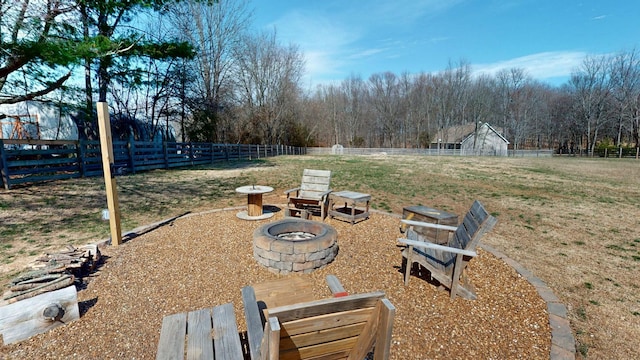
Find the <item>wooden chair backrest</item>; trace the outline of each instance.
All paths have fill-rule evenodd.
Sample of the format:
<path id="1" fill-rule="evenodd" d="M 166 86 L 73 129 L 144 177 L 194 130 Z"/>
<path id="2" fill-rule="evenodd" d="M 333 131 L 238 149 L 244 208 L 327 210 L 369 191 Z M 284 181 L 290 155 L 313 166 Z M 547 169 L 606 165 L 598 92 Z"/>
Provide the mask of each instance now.
<path id="1" fill-rule="evenodd" d="M 298 359 L 309 359 L 327 356 L 334 358 L 364 359 L 375 343 L 375 359 L 388 359 L 393 321 L 395 310 L 382 291 L 364 294 L 359 294 L 308 302 L 268 309 L 268 319 L 265 326 L 261 349 L 261 358 Z"/>
<path id="2" fill-rule="evenodd" d="M 330 188 L 331 171 L 327 170 L 322 170 L 304 169 L 300 189 L 298 196 L 299 198 L 310 199 L 321 199 L 323 193 L 329 190 Z"/>
<path id="3" fill-rule="evenodd" d="M 480 239 L 484 234 L 492 229 L 496 222 L 496 219 L 488 213 L 480 202 L 476 200 L 464 217 L 462 222 L 458 227 L 454 234 L 448 242 L 448 246 L 460 249 L 474 250 L 478 244 Z"/>
<path id="4" fill-rule="evenodd" d="M 483 234 L 491 230 L 495 224 L 497 220 L 487 212 L 481 203 L 475 200 L 470 209 L 465 215 L 461 224 L 458 225 L 457 229 L 448 241 L 447 246 L 453 248 L 469 250 L 475 250 Z M 444 273 L 451 274 L 456 258 L 456 254 L 451 252 L 431 249 L 425 250 L 414 247 L 414 252 L 419 256 L 423 256 L 435 267 Z M 412 231 L 409 238 L 419 239 L 420 237 Z"/>
<path id="5" fill-rule="evenodd" d="M 459 224 L 457 229 L 451 237 L 447 245 L 449 247 L 468 250 L 475 250 L 483 234 L 491 230 L 496 223 L 496 219 L 488 213 L 480 202 L 475 200 L 470 209 L 465 215 L 461 224 Z M 436 252 L 441 256 L 440 261 L 444 268 L 448 268 L 445 272 L 450 272 L 457 254 L 443 251 L 444 252 Z"/>

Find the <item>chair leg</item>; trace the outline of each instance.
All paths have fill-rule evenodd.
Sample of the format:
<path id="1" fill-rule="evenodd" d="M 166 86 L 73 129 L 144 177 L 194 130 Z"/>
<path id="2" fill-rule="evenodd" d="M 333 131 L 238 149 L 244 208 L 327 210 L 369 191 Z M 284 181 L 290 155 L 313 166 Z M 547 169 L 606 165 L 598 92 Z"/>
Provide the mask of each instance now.
<path id="1" fill-rule="evenodd" d="M 412 260 L 413 246 L 409 246 L 407 253 L 407 260 L 405 268 L 404 281 L 404 285 L 408 285 L 409 282 L 411 269 L 413 265 Z"/>

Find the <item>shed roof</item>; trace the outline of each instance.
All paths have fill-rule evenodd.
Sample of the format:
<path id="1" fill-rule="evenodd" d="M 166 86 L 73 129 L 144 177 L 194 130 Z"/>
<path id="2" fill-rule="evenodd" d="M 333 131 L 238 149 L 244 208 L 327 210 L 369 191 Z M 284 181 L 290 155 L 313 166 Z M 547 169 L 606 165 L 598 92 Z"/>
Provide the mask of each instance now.
<path id="1" fill-rule="evenodd" d="M 438 143 L 440 138 L 442 143 L 451 143 L 460 144 L 466 139 L 474 134 L 475 130 L 475 123 L 466 123 L 468 124 L 454 126 L 444 129 L 440 129 L 436 134 L 436 135 L 430 143 L 434 144 Z M 484 126 L 486 125 L 489 129 L 491 131 L 495 133 L 500 137 L 508 144 L 509 144 L 508 140 L 497 130 L 485 122 L 486 123 L 479 122 L 480 127 Z"/>
<path id="2" fill-rule="evenodd" d="M 510 142 L 499 132 L 490 125 L 491 124 L 486 123 L 482 123 L 479 130 L 486 126 L 488 132 L 489 131 L 490 131 L 494 133 L 508 145 Z M 473 131 L 460 142 L 462 143 L 473 137 L 474 133 Z"/>

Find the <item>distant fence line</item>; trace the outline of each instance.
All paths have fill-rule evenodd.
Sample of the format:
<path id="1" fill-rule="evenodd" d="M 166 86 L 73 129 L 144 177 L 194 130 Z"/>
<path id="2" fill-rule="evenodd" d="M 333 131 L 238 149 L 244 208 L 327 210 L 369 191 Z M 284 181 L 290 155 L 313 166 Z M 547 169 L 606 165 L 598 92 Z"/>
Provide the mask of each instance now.
<path id="1" fill-rule="evenodd" d="M 310 147 L 306 149 L 308 155 L 327 155 L 331 154 L 338 155 L 378 155 L 382 154 L 389 155 L 402 155 L 447 156 L 494 156 L 493 154 L 483 153 L 472 153 L 458 149 L 430 149 L 408 148 L 356 148 L 316 147 Z M 550 157 L 554 155 L 554 150 L 508 150 L 508 157 Z"/>
<path id="2" fill-rule="evenodd" d="M 103 176 L 100 141 L 27 140 L 14 140 L 0 139 L 0 183 L 8 191 L 13 185 L 54 180 L 84 177 Z M 121 141 L 113 140 L 114 162 L 114 174 L 119 175 L 143 171 L 210 164 L 229 161 L 251 160 L 282 155 L 301 155 L 307 153 L 305 148 L 280 145 L 263 145 L 165 142 Z"/>

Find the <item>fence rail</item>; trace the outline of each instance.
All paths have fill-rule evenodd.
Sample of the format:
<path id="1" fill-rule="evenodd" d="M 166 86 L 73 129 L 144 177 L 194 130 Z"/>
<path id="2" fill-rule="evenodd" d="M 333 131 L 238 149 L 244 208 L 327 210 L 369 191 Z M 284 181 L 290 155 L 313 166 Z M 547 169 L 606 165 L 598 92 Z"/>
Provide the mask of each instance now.
<path id="1" fill-rule="evenodd" d="M 313 147 L 307 149 L 307 154 L 312 155 L 327 155 L 331 154 L 336 155 L 401 155 L 448 156 L 496 156 L 492 154 L 482 153 L 474 153 L 459 149 L 428 149 L 406 148 L 349 148 Z M 508 150 L 508 156 L 513 157 L 550 157 L 554 155 L 554 150 Z"/>
<path id="2" fill-rule="evenodd" d="M 102 159 L 99 141 L 80 141 L 14 140 L 0 139 L 0 183 L 8 191 L 13 185 L 82 177 L 103 176 Z M 221 162 L 257 159 L 282 155 L 301 155 L 307 153 L 305 148 L 277 145 L 219 144 L 210 143 L 148 142 L 128 140 L 130 141 L 113 141 L 114 163 L 114 175 L 121 175 L 143 171 L 210 164 Z"/>

